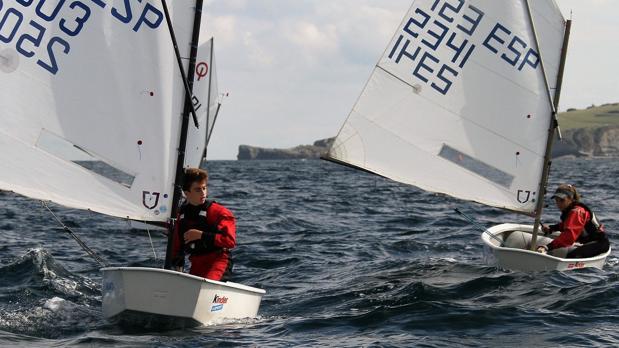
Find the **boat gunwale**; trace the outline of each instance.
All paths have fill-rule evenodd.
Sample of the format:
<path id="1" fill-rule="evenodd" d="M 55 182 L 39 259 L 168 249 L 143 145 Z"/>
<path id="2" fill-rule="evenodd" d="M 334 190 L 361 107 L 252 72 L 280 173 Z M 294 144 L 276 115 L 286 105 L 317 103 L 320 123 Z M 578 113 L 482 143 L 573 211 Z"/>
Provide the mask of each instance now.
<path id="1" fill-rule="evenodd" d="M 194 280 L 224 287 L 232 288 L 256 294 L 262 295 L 266 294 L 266 290 L 232 282 L 225 282 L 217 281 L 181 272 L 159 268 L 147 267 L 106 267 L 100 269 L 101 272 L 112 271 L 117 271 L 144 272 L 165 273 L 170 275 L 188 278 Z"/>

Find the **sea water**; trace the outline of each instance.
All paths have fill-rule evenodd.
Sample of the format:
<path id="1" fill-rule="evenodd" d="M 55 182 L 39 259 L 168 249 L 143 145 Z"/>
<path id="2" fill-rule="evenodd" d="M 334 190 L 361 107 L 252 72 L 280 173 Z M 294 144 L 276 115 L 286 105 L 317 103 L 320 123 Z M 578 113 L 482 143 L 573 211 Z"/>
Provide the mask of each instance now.
<path id="1" fill-rule="evenodd" d="M 209 195 L 235 212 L 238 225 L 238 247 L 234 250 L 235 268 L 234 281 L 267 290 L 258 318 L 232 321 L 214 326 L 168 332 L 129 331 L 105 322 L 101 309 L 101 276 L 98 265 L 69 237 L 39 202 L 12 193 L 0 192 L 0 347 L 20 346 L 125 347 L 154 346 L 176 347 L 221 346 L 453 347 L 458 346 L 619 346 L 619 288 L 617 251 L 613 251 L 603 270 L 589 269 L 566 272 L 523 273 L 500 270 L 486 263 L 479 230 L 453 212 L 457 207 L 485 226 L 506 222 L 533 223 L 531 218 L 435 194 L 322 161 L 213 161 L 206 166 L 210 172 Z M 89 212 L 50 205 L 51 209 L 111 266 L 162 266 L 166 239 L 160 231 L 150 231 L 155 248 L 154 254 L 146 231 L 133 229 L 124 221 Z M 619 168 L 612 159 L 566 159 L 553 162 L 550 190 L 561 182 L 573 183 L 606 226 L 612 242 L 619 241 L 619 202 L 617 195 Z M 543 217 L 545 222 L 555 222 L 560 214 L 550 200 Z"/>

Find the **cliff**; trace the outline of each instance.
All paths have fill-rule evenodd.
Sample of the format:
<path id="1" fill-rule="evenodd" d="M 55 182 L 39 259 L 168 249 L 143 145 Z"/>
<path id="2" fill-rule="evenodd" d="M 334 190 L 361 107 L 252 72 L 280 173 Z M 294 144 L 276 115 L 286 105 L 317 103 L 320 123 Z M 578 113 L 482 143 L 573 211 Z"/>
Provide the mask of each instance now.
<path id="1" fill-rule="evenodd" d="M 562 141 L 555 140 L 553 147 L 553 157 L 571 156 L 578 157 L 619 157 L 619 126 L 609 126 L 590 128 L 569 129 L 562 132 Z M 239 146 L 239 151 L 237 157 L 238 160 L 263 160 L 286 159 L 318 159 L 321 155 L 325 154 L 333 140 L 332 138 L 317 141 L 312 145 L 303 145 L 287 149 L 263 148 L 244 145 Z"/>
<path id="2" fill-rule="evenodd" d="M 562 141 L 555 140 L 553 148 L 553 157 L 569 156 L 584 157 L 619 157 L 619 103 L 596 106 L 592 106 L 583 110 L 571 109 L 558 115 L 563 137 Z M 335 138 L 329 138 L 317 141 L 312 145 L 303 145 L 287 149 L 262 148 L 245 145 L 239 146 L 239 152 L 236 159 L 244 160 L 289 159 L 317 159 L 327 151 Z"/>
<path id="3" fill-rule="evenodd" d="M 619 126 L 615 125 L 592 128 L 569 129 L 563 132 L 563 140 L 555 143 L 553 150 L 553 157 L 557 157 L 566 155 L 583 156 L 610 157 L 619 157 Z"/>
<path id="4" fill-rule="evenodd" d="M 331 145 L 334 138 L 329 138 L 315 141 L 313 145 L 302 145 L 287 149 L 262 148 L 245 145 L 240 145 L 237 157 L 238 160 L 262 160 L 285 159 L 317 159 L 327 151 Z"/>
<path id="5" fill-rule="evenodd" d="M 561 127 L 563 138 L 561 142 L 556 141 L 553 150 L 554 157 L 565 155 L 607 157 L 619 157 L 619 103 L 610 103 L 598 106 L 593 105 L 585 109 L 580 110 L 576 109 L 570 109 L 566 112 L 559 114 L 559 123 Z"/>

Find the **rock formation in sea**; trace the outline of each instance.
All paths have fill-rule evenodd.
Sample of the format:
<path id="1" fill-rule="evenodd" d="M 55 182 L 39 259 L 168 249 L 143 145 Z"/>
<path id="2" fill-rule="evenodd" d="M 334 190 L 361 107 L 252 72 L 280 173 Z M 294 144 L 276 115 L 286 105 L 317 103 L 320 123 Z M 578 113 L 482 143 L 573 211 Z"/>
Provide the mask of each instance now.
<path id="1" fill-rule="evenodd" d="M 619 126 L 612 125 L 603 127 L 571 129 L 562 132 L 562 141 L 555 139 L 552 157 L 572 156 L 579 157 L 619 157 Z M 317 141 L 312 145 L 302 145 L 287 149 L 265 148 L 257 147 L 246 145 L 240 145 L 237 160 L 265 160 L 288 159 L 317 159 L 327 151 L 334 138 L 329 138 Z"/>
<path id="2" fill-rule="evenodd" d="M 592 106 L 584 110 L 570 109 L 559 116 L 559 122 L 562 128 L 562 139 L 560 142 L 556 137 L 553 147 L 553 157 L 571 156 L 582 157 L 619 157 L 619 103 Z M 239 152 L 237 156 L 239 160 L 290 159 L 316 159 L 326 152 L 335 138 L 329 138 L 317 141 L 312 145 L 302 145 L 287 149 L 263 148 L 246 145 L 239 146 Z"/>
<path id="3" fill-rule="evenodd" d="M 287 159 L 317 159 L 327 151 L 335 138 L 329 138 L 315 141 L 313 145 L 302 145 L 287 149 L 263 148 L 246 145 L 240 145 L 237 157 L 238 160 L 264 160 Z"/>

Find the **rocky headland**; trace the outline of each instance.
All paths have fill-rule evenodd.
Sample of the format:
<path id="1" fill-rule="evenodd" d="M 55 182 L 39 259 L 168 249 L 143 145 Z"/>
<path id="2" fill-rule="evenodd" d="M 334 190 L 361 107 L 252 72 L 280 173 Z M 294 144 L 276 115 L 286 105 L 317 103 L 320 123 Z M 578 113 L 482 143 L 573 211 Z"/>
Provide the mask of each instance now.
<path id="1" fill-rule="evenodd" d="M 568 129 L 562 133 L 563 138 L 562 141 L 555 141 L 553 148 L 553 157 L 569 156 L 584 157 L 619 157 L 619 126 L 614 125 L 592 128 Z"/>
<path id="2" fill-rule="evenodd" d="M 319 159 L 321 155 L 325 154 L 333 142 L 334 138 L 329 138 L 316 141 L 311 145 L 302 145 L 287 149 L 265 148 L 257 147 L 246 145 L 240 145 L 237 157 L 238 160 L 269 160 L 292 159 Z"/>
<path id="3" fill-rule="evenodd" d="M 559 119 L 562 129 L 562 141 L 555 140 L 553 147 L 553 157 L 571 156 L 580 157 L 619 157 L 619 103 L 593 106 L 583 110 L 571 109 L 559 115 Z M 268 160 L 291 159 L 317 159 L 327 151 L 335 138 L 327 138 L 315 142 L 311 145 L 302 145 L 287 149 L 263 148 L 246 145 L 240 145 L 237 160 Z"/>
<path id="4" fill-rule="evenodd" d="M 580 110 L 576 109 L 568 109 L 568 111 L 559 114 L 559 123 L 561 127 L 563 137 L 562 141 L 556 141 L 553 150 L 553 156 L 557 157 L 566 155 L 571 156 L 602 157 L 619 157 L 619 103 L 610 103 L 598 106 L 593 105 L 585 109 Z"/>
<path id="5" fill-rule="evenodd" d="M 553 158 L 566 156 L 583 157 L 619 157 L 619 126 L 607 126 L 603 127 L 593 128 L 570 129 L 562 132 L 562 141 L 556 139 L 553 148 Z M 267 148 L 255 147 L 247 145 L 240 145 L 237 160 L 268 160 L 291 159 L 317 159 L 328 150 L 333 138 L 315 141 L 313 145 L 301 145 L 296 147 L 285 149 Z"/>

